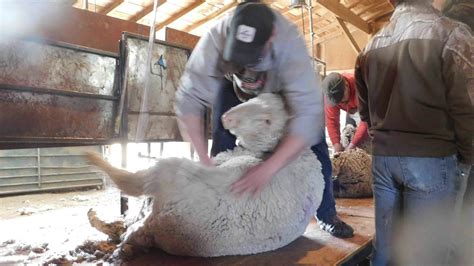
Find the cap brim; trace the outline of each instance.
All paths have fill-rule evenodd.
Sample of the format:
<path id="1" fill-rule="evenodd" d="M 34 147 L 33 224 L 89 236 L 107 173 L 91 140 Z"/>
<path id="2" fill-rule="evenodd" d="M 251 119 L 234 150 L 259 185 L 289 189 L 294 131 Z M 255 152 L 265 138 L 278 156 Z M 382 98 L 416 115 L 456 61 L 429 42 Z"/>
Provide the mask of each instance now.
<path id="1" fill-rule="evenodd" d="M 232 40 L 232 38 L 228 38 L 225 47 L 223 56 L 224 60 L 232 62 L 241 66 L 245 66 L 254 65 L 258 63 L 263 51 L 264 46 L 258 47 L 253 46 L 236 40 Z"/>

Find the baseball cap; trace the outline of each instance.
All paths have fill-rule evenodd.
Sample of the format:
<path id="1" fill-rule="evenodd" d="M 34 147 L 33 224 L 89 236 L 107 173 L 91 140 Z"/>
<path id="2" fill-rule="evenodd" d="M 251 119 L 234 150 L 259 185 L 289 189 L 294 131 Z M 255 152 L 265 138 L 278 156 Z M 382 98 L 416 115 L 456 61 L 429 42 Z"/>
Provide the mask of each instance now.
<path id="1" fill-rule="evenodd" d="M 344 79 L 342 75 L 338 73 L 332 72 L 334 73 L 331 73 L 323 80 L 322 85 L 323 91 L 329 104 L 332 106 L 336 105 L 340 103 L 344 96 L 345 86 Z"/>
<path id="2" fill-rule="evenodd" d="M 230 61 L 241 66 L 255 65 L 259 62 L 265 45 L 272 35 L 275 17 L 272 10 L 266 5 L 262 3 L 254 3 L 253 2 L 240 4 L 235 11 L 229 27 L 223 56 L 226 61 Z"/>

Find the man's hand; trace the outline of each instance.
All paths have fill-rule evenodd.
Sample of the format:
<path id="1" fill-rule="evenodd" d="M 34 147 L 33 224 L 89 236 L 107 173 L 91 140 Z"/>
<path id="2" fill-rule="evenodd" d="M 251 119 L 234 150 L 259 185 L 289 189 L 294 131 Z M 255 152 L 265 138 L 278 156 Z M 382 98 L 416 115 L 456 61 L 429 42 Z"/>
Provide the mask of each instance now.
<path id="1" fill-rule="evenodd" d="M 352 150 L 350 149 L 354 149 L 357 147 L 352 143 L 350 143 L 345 149 L 345 151 Z"/>
<path id="2" fill-rule="evenodd" d="M 260 164 L 250 168 L 240 179 L 232 184 L 231 188 L 231 192 L 235 193 L 241 197 L 245 192 L 250 192 L 254 197 L 261 192 L 264 188 L 269 182 L 275 173 L 272 166 L 267 163 L 268 162 L 264 162 Z"/>
<path id="3" fill-rule="evenodd" d="M 337 144 L 333 144 L 333 148 L 335 153 L 344 151 L 344 147 L 339 143 L 335 143 Z"/>
<path id="4" fill-rule="evenodd" d="M 208 155 L 207 154 L 204 156 L 200 157 L 200 161 L 203 165 L 210 166 L 214 166 L 214 164 Z"/>
<path id="5" fill-rule="evenodd" d="M 290 163 L 298 157 L 304 148 L 308 147 L 307 142 L 299 136 L 291 135 L 287 135 L 278 146 L 275 152 L 267 160 L 256 166 L 252 167 L 237 181 L 232 184 L 231 191 L 240 195 L 248 191 L 252 193 L 254 197 L 265 188 L 264 187 L 268 184 L 272 177 L 276 173 L 285 166 Z"/>

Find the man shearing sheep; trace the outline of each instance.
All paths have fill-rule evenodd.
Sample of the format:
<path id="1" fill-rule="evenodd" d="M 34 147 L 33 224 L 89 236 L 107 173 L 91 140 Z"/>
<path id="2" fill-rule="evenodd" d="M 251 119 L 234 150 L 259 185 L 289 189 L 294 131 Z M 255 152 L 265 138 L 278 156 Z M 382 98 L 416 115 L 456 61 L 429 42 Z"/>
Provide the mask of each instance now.
<path id="1" fill-rule="evenodd" d="M 207 152 L 203 127 L 203 115 L 206 106 L 212 106 L 213 116 L 213 140 L 212 155 L 235 147 L 235 137 L 222 127 L 221 115 L 234 106 L 263 92 L 279 93 L 283 95 L 293 116 L 290 122 L 288 132 L 272 155 L 265 161 L 249 170 L 236 182 L 231 187 L 231 191 L 238 194 L 249 192 L 253 194 L 259 193 L 277 172 L 297 157 L 304 148 L 310 146 L 321 162 L 323 175 L 326 183 L 322 203 L 316 215 L 321 228 L 337 237 L 352 237 L 353 229 L 338 218 L 335 207 L 335 201 L 332 193 L 331 164 L 324 136 L 323 98 L 320 90 L 321 86 L 312 67 L 305 43 L 297 28 L 280 14 L 264 4 L 253 1 L 240 4 L 232 15 L 219 20 L 200 40 L 189 59 L 178 90 L 176 108 L 182 128 L 189 137 L 202 163 L 211 166 L 212 162 Z"/>

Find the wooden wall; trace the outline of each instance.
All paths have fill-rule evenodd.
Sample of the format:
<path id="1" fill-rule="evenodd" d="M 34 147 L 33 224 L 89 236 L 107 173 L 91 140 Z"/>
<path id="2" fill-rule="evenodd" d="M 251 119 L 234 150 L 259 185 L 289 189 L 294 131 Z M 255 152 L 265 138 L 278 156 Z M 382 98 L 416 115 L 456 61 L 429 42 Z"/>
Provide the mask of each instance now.
<path id="1" fill-rule="evenodd" d="M 186 32 L 167 27 L 165 33 L 165 41 L 174 43 L 193 49 L 196 45 L 200 38 L 199 36 L 193 35 Z"/>
<path id="2" fill-rule="evenodd" d="M 357 56 L 358 55 L 355 51 L 351 46 L 346 38 L 342 35 L 338 37 L 327 41 L 321 44 L 321 54 L 322 60 L 326 62 L 328 71 L 349 71 L 353 70 Z M 367 43 L 369 39 L 369 35 L 359 30 L 353 32 L 353 36 L 360 48 L 363 49 Z"/>
<path id="3" fill-rule="evenodd" d="M 2 31 L 16 35 L 30 37 L 37 37 L 69 43 L 102 50 L 114 53 L 119 53 L 119 42 L 122 32 L 126 31 L 148 36 L 149 34 L 149 27 L 132 22 L 119 19 L 100 14 L 79 9 L 64 5 L 57 4 L 53 5 L 39 0 L 28 5 L 5 6 L 9 9 L 8 18 L 2 18 Z"/>

